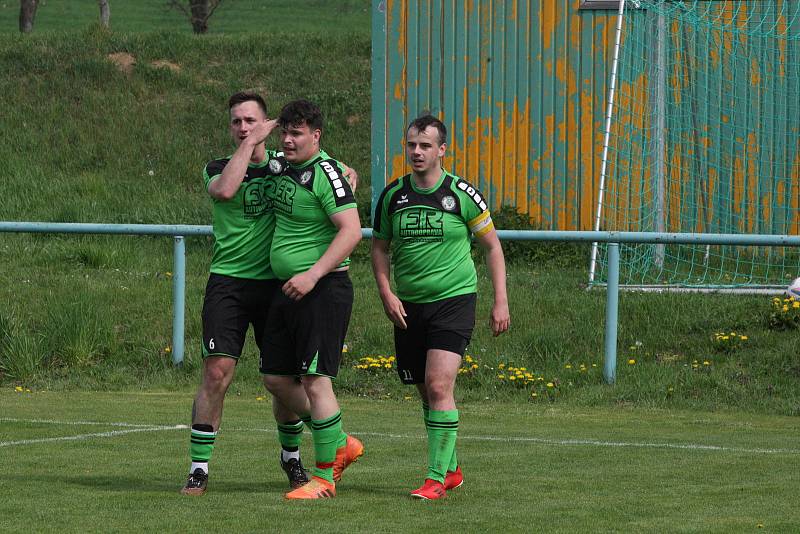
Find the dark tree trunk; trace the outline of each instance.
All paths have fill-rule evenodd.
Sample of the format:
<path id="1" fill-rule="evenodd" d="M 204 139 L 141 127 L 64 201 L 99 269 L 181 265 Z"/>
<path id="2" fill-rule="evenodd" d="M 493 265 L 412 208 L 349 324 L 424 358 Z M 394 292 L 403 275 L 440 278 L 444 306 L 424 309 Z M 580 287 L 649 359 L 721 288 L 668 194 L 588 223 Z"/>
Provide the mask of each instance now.
<path id="1" fill-rule="evenodd" d="M 203 34 L 207 32 L 208 28 L 208 20 L 210 16 L 210 9 L 209 0 L 190 0 L 191 22 L 194 33 Z"/>
<path id="2" fill-rule="evenodd" d="M 38 0 L 20 0 L 19 30 L 23 33 L 30 33 L 33 28 L 35 14 L 38 7 Z"/>
<path id="3" fill-rule="evenodd" d="M 109 0 L 98 0 L 98 3 L 100 11 L 100 22 L 103 27 L 109 28 L 110 18 L 110 11 Z"/>

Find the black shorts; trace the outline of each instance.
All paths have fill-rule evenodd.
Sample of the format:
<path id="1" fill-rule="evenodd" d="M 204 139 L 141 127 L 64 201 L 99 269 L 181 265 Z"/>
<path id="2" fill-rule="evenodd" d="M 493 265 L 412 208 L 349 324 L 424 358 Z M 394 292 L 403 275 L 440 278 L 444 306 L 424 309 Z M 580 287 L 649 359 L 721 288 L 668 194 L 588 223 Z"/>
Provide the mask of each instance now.
<path id="1" fill-rule="evenodd" d="M 239 278 L 211 273 L 207 283 L 202 313 L 203 333 L 203 343 L 202 352 L 203 358 L 210 356 L 225 356 L 237 359 L 240 357 L 249 325 L 253 324 L 254 336 L 260 350 L 268 310 L 275 294 L 279 289 L 278 280 L 259 280 Z"/>
<path id="2" fill-rule="evenodd" d="M 418 303 L 402 302 L 406 315 L 407 329 L 394 328 L 394 335 L 398 374 L 403 384 L 415 384 L 424 383 L 427 357 L 427 351 L 431 349 L 446 350 L 463 356 L 471 337 L 475 322 L 476 293 L 469 293 L 429 303 Z"/>
<path id="3" fill-rule="evenodd" d="M 353 305 L 353 286 L 346 271 L 331 272 L 319 280 L 314 289 L 298 301 L 294 301 L 278 289 L 269 312 L 262 342 L 261 373 L 269 375 L 320 375 L 335 378 L 338 373 L 344 341 Z"/>

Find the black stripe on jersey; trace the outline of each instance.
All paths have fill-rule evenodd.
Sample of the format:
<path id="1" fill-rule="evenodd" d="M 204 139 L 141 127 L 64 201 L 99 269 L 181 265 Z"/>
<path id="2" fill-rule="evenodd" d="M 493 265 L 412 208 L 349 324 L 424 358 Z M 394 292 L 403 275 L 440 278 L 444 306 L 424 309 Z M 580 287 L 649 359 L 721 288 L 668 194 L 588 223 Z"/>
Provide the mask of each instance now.
<path id="1" fill-rule="evenodd" d="M 392 189 L 397 185 L 399 180 L 395 180 L 386 186 L 379 197 L 376 207 L 374 216 L 373 225 L 373 230 L 377 232 L 381 231 L 382 214 L 384 202 L 385 197 L 388 191 Z"/>
<path id="2" fill-rule="evenodd" d="M 464 180 L 459 178 L 456 183 L 456 187 L 460 190 L 466 193 L 474 203 L 478 206 L 481 211 L 485 211 L 487 208 L 487 204 L 479 191 L 472 185 L 468 182 Z"/>
<path id="3" fill-rule="evenodd" d="M 332 159 L 319 161 L 317 165 L 321 168 L 327 177 L 332 190 L 336 207 L 356 202 L 349 184 L 340 170 L 337 161 Z"/>
<path id="4" fill-rule="evenodd" d="M 412 178 L 410 174 L 401 178 L 402 182 L 402 186 L 395 191 L 390 198 L 388 210 L 389 215 L 400 210 L 412 207 L 425 207 L 432 208 L 439 211 L 444 211 L 454 213 L 460 213 L 460 204 L 458 196 L 454 194 L 451 188 L 452 184 L 452 176 L 446 175 L 439 188 L 430 193 L 424 194 L 416 192 L 412 187 L 411 182 Z"/>
<path id="5" fill-rule="evenodd" d="M 270 159 L 265 166 L 253 167 L 249 166 L 243 179 L 243 182 L 247 182 L 253 179 L 281 175 L 287 166 L 285 159 L 281 156 Z M 231 158 L 221 158 L 211 161 L 206 165 L 205 172 L 210 179 L 221 174 Z"/>

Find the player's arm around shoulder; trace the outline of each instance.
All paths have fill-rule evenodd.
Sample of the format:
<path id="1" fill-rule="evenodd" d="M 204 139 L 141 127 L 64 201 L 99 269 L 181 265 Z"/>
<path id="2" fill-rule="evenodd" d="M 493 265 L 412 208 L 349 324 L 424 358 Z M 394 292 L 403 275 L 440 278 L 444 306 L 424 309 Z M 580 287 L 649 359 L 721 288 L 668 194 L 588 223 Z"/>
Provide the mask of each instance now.
<path id="1" fill-rule="evenodd" d="M 494 301 L 490 316 L 490 326 L 495 337 L 508 330 L 510 323 L 510 314 L 508 302 L 506 283 L 506 272 L 504 256 L 502 246 L 490 217 L 488 209 L 469 222 L 470 229 L 474 234 L 476 239 L 485 252 L 487 264 L 494 292 Z"/>

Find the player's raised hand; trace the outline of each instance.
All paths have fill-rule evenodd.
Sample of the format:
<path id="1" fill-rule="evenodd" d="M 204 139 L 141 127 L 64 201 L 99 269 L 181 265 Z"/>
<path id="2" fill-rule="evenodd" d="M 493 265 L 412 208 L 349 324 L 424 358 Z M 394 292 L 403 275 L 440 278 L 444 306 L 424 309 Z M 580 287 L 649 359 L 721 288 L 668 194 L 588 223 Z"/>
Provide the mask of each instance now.
<path id="1" fill-rule="evenodd" d="M 263 142 L 277 126 L 277 119 L 267 119 L 266 117 L 263 121 L 259 121 L 254 124 L 247 138 L 247 142 L 253 146 L 255 146 Z"/>

